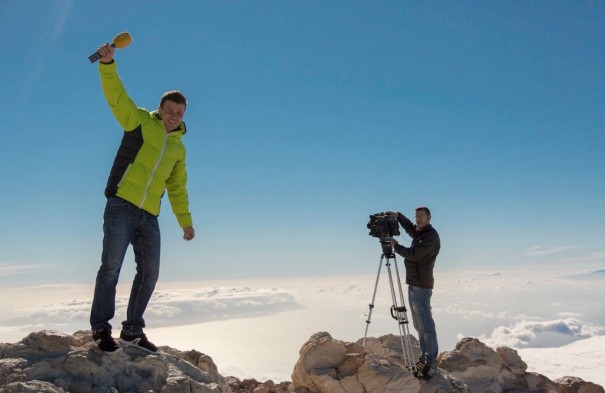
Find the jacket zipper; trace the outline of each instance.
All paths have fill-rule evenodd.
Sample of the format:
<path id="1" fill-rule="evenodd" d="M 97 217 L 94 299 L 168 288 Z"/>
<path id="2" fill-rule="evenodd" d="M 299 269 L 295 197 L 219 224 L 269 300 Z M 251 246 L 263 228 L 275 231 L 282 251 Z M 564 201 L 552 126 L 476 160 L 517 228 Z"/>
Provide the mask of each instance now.
<path id="1" fill-rule="evenodd" d="M 157 160 L 150 176 L 147 184 L 145 188 L 141 202 L 139 206 L 138 205 L 139 209 L 142 209 L 147 197 L 148 191 L 149 188 L 153 180 L 156 171 L 159 165 L 165 151 L 167 144 L 168 138 L 168 134 L 166 134 L 164 139 L 164 143 Z"/>

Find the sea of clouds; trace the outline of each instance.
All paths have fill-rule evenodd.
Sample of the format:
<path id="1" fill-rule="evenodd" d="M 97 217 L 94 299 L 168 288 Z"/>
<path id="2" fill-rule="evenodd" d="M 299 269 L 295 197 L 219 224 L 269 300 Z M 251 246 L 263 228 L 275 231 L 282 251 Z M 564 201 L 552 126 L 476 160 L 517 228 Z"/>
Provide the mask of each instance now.
<path id="1" fill-rule="evenodd" d="M 388 278 L 384 269 L 379 277 L 371 323 L 366 321 L 377 278 L 376 274 L 340 277 L 314 277 L 159 283 L 146 314 L 147 335 L 159 345 L 168 345 L 182 350 L 195 349 L 212 356 L 222 374 L 245 378 L 289 380 L 301 346 L 314 332 L 327 331 L 335 338 L 353 342 L 363 337 L 367 325 L 369 337 L 399 332 L 389 312 L 392 302 Z M 439 339 L 440 351 L 451 351 L 462 337 L 474 336 L 493 347 L 506 346 L 516 349 L 528 364 L 528 368 L 554 379 L 566 375 L 576 376 L 605 386 L 605 362 L 601 356 L 605 349 L 605 321 L 601 301 L 605 294 L 603 270 L 557 271 L 550 269 L 526 269 L 522 270 L 437 271 L 432 303 Z M 32 331 L 51 329 L 72 333 L 87 328 L 93 287 L 92 285 L 52 285 L 0 289 L 0 342 L 17 342 Z M 113 324 L 116 332 L 125 316 L 129 290 L 128 277 L 123 277 L 119 287 Z"/>

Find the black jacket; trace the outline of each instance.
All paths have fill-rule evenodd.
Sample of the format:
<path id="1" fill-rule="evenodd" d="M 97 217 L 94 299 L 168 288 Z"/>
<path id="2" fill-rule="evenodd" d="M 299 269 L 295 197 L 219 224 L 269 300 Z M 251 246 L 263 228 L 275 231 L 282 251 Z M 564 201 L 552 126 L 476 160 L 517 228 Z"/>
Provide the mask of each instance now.
<path id="1" fill-rule="evenodd" d="M 418 231 L 413 223 L 399 212 L 398 217 L 398 221 L 408 235 L 412 237 L 412 242 L 409 248 L 398 244 L 394 248 L 395 252 L 403 257 L 406 269 L 406 283 L 409 285 L 433 289 L 434 284 L 433 269 L 435 264 L 436 258 L 440 250 L 440 239 L 438 233 L 431 225 L 427 225 L 422 231 Z"/>

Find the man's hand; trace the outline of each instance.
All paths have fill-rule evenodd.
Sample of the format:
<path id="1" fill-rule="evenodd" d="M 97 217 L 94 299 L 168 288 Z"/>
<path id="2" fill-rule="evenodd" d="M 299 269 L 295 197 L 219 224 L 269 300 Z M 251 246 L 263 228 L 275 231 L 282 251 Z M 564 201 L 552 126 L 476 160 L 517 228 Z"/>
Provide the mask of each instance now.
<path id="1" fill-rule="evenodd" d="M 187 228 L 183 228 L 183 239 L 187 241 L 192 240 L 195 236 L 195 231 L 193 227 L 185 227 Z"/>
<path id="2" fill-rule="evenodd" d="M 101 56 L 99 60 L 103 63 L 110 63 L 112 62 L 115 50 L 109 43 L 107 43 L 99 47 L 97 51 Z"/>
<path id="3" fill-rule="evenodd" d="M 392 238 L 390 239 L 391 245 L 394 248 L 397 244 L 398 246 L 398 242 L 394 239 Z"/>

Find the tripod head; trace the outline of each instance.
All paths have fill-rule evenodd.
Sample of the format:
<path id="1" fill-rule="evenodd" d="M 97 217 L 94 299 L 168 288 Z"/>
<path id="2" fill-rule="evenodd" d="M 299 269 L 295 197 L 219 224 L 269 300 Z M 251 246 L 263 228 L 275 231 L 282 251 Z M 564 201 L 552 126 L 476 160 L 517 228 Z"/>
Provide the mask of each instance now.
<path id="1" fill-rule="evenodd" d="M 388 237 L 383 239 L 381 237 L 380 241 L 383 253 L 386 258 L 394 258 L 395 256 L 391 243 L 392 237 Z"/>

